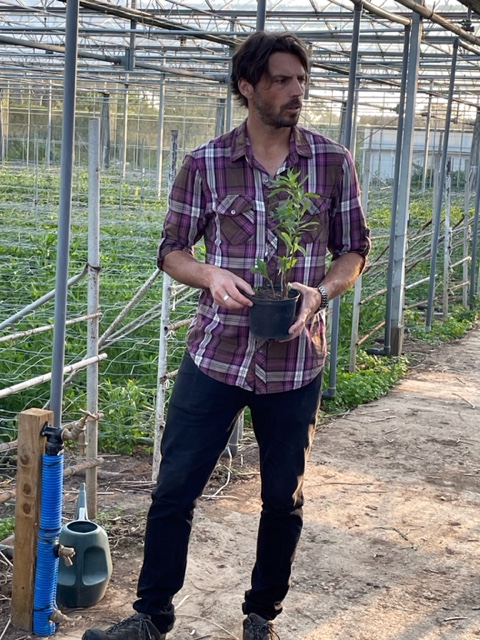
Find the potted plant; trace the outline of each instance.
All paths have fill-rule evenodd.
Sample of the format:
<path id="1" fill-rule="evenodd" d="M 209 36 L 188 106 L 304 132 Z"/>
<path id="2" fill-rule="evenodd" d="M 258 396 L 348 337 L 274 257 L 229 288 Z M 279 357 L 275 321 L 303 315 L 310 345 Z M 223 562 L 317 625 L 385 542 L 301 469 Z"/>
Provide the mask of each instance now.
<path id="1" fill-rule="evenodd" d="M 255 290 L 255 295 L 251 297 L 254 304 L 249 311 L 251 333 L 257 338 L 272 339 L 288 338 L 288 328 L 293 324 L 296 314 L 296 308 L 300 293 L 289 286 L 292 271 L 299 258 L 299 253 L 305 255 L 306 251 L 301 242 L 303 232 L 315 225 L 315 221 L 304 218 L 311 197 L 316 197 L 316 194 L 304 191 L 303 185 L 307 177 L 299 181 L 300 173 L 291 168 L 283 174 L 275 178 L 270 197 L 283 196 L 278 205 L 271 214 L 271 218 L 274 222 L 274 231 L 285 247 L 281 255 L 277 253 L 278 286 L 275 285 L 274 277 L 270 273 L 265 259 L 257 258 L 251 271 L 262 276 L 264 280 L 263 285 Z"/>

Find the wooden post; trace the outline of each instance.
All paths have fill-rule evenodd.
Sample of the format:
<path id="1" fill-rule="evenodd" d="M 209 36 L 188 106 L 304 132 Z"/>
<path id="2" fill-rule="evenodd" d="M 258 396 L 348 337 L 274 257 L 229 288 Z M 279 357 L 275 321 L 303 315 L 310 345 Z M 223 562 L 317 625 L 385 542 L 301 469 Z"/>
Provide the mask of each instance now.
<path id="1" fill-rule="evenodd" d="M 16 627 L 31 632 L 33 628 L 33 611 L 37 540 L 40 514 L 41 479 L 42 469 L 42 455 L 45 449 L 45 438 L 39 435 L 46 422 L 53 423 L 53 412 L 41 409 L 33 408 L 20 413 L 18 433 L 17 486 L 15 513 L 15 535 L 11 615 L 12 624 Z"/>

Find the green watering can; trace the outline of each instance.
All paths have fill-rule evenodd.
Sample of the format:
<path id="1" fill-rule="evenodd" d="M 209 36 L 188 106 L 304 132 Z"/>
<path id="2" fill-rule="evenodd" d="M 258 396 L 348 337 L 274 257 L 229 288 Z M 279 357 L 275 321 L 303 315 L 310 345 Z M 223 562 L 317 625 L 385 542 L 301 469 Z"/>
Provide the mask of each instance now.
<path id="1" fill-rule="evenodd" d="M 108 538 L 105 530 L 96 523 L 88 519 L 85 486 L 83 482 L 80 487 L 75 516 L 75 520 L 67 523 L 62 527 L 59 538 L 59 544 L 65 547 L 74 549 L 75 553 L 72 557 L 72 562 L 59 562 L 57 593 L 57 602 L 65 606 L 73 608 L 92 606 L 101 600 L 105 594 L 112 572 L 112 563 Z"/>

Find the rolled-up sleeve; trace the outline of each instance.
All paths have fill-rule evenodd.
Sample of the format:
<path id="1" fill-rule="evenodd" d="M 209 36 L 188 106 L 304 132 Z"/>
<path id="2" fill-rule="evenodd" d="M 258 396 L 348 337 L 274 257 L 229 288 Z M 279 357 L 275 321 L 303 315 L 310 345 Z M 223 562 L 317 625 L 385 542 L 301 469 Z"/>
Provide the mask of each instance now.
<path id="1" fill-rule="evenodd" d="M 359 183 L 352 156 L 347 150 L 338 178 L 337 191 L 334 201 L 334 209 L 331 217 L 328 246 L 334 260 L 345 253 L 353 252 L 357 253 L 366 259 L 371 247 L 370 233 L 361 204 Z"/>
<path id="2" fill-rule="evenodd" d="M 193 248 L 203 235 L 205 226 L 205 201 L 200 173 L 197 169 L 195 160 L 192 155 L 187 155 L 175 179 L 169 195 L 169 204 L 163 227 L 161 239 L 159 243 L 157 255 L 157 266 L 162 269 L 164 257 L 172 251 L 184 251 L 193 254 Z"/>

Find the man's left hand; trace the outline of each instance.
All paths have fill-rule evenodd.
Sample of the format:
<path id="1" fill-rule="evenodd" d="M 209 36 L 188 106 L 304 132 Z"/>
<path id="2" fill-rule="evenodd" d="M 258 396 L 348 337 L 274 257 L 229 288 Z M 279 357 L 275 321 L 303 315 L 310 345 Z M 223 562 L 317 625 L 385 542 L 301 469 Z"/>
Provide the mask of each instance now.
<path id="1" fill-rule="evenodd" d="M 295 282 L 290 285 L 292 289 L 298 290 L 301 294 L 300 310 L 299 310 L 294 324 L 289 329 L 290 338 L 283 341 L 289 341 L 298 337 L 304 329 L 307 323 L 316 313 L 321 303 L 321 294 L 316 288 L 307 286 L 301 283 Z"/>

